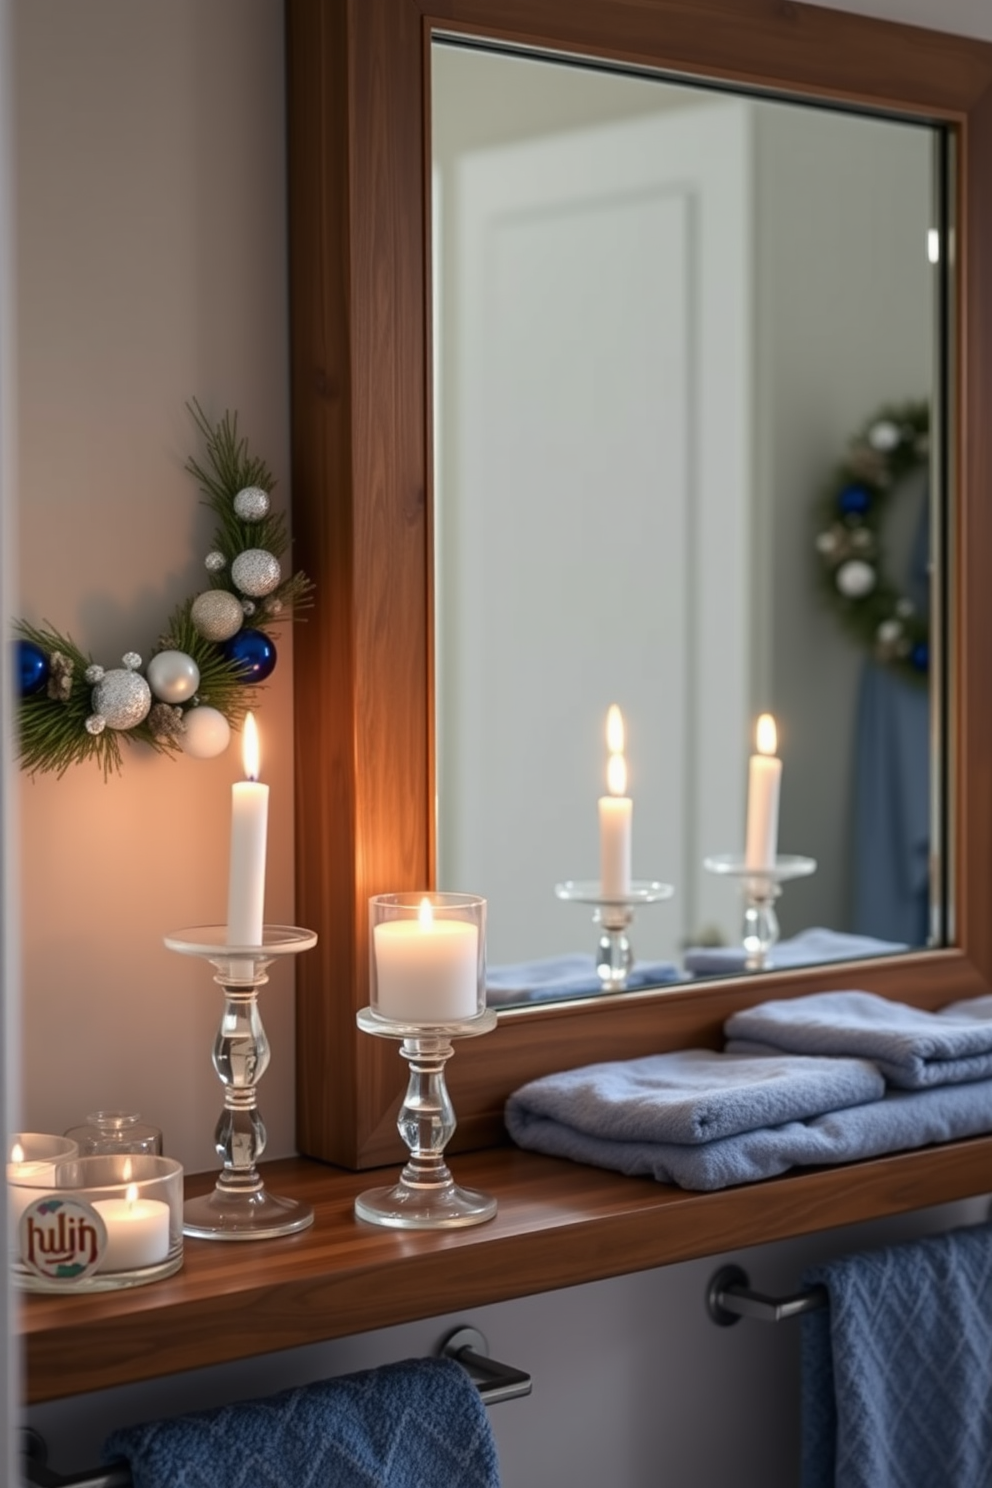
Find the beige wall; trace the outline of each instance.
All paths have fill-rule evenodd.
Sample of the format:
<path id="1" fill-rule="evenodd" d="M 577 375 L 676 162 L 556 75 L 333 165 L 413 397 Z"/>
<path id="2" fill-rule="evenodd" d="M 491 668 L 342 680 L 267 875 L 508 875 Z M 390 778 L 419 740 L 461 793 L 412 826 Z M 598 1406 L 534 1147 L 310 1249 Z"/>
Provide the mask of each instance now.
<path id="1" fill-rule="evenodd" d="M 184 404 L 194 394 L 214 417 L 229 407 L 278 477 L 277 499 L 288 499 L 287 376 L 281 5 L 275 0 L 86 0 L 23 0 L 15 6 L 17 180 L 20 612 L 33 622 L 48 620 L 109 668 L 130 648 L 146 655 L 175 604 L 201 589 L 213 521 L 182 465 L 198 443 Z M 193 1170 L 216 1166 L 211 1137 L 222 1096 L 209 1056 L 221 1004 L 207 967 L 164 951 L 164 931 L 225 918 L 230 783 L 241 774 L 237 746 L 216 761 L 164 760 L 139 746 L 127 748 L 124 774 L 105 785 L 96 766 L 75 767 L 62 779 L 21 777 L 23 949 L 23 1122 L 26 1129 L 60 1130 L 99 1107 L 135 1108 L 165 1131 L 167 1149 Z M 284 632 L 278 666 L 259 703 L 264 777 L 271 786 L 267 919 L 293 921 L 291 645 Z M 292 1151 L 293 1025 L 291 973 L 279 967 L 261 1005 L 274 1050 L 261 1099 L 273 1156 Z"/>

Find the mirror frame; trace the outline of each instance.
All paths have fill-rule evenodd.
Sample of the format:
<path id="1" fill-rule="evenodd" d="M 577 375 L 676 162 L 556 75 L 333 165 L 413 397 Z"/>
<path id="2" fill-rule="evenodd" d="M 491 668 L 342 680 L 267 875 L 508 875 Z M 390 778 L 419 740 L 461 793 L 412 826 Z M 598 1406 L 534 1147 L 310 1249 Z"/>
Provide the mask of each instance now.
<path id="1" fill-rule="evenodd" d="M 493 1034 L 459 1044 L 447 1078 L 460 1125 L 449 1151 L 505 1142 L 501 1109 L 511 1089 L 551 1070 L 682 1046 L 719 1047 L 723 1021 L 737 1007 L 847 983 L 928 1008 L 988 990 L 992 970 L 992 917 L 984 901 L 992 886 L 992 586 L 984 569 L 992 546 L 992 191 L 992 44 L 776 0 L 287 0 L 288 136 L 293 520 L 297 560 L 317 582 L 317 607 L 295 634 L 297 914 L 321 939 L 297 967 L 297 1141 L 305 1155 L 357 1169 L 405 1157 L 394 1123 L 406 1076 L 394 1045 L 359 1033 L 354 1014 L 368 1002 L 368 897 L 432 884 L 434 860 L 430 306 L 430 46 L 432 33 L 490 39 L 668 73 L 922 118 L 948 126 L 955 141 L 953 243 L 956 283 L 948 373 L 955 397 L 946 441 L 951 480 L 949 641 L 946 826 L 951 947 L 862 962 L 764 974 L 501 1012 Z"/>

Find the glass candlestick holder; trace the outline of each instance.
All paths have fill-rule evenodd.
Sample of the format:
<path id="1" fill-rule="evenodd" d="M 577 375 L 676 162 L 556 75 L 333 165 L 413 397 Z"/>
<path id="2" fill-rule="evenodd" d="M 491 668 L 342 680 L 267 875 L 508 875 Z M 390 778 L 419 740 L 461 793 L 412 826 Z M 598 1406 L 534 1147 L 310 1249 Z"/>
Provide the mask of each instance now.
<path id="1" fill-rule="evenodd" d="M 668 900 L 674 895 L 674 886 L 656 881 L 635 881 L 626 895 L 605 896 L 598 881 L 567 881 L 555 885 L 555 896 L 565 901 L 593 906 L 593 923 L 601 927 L 596 956 L 597 970 L 603 992 L 623 991 L 626 987 L 628 976 L 634 964 L 634 952 L 627 932 L 633 920 L 635 908 Z"/>
<path id="2" fill-rule="evenodd" d="M 400 1055 L 408 1061 L 410 1073 L 406 1094 L 397 1117 L 397 1127 L 410 1155 L 397 1183 L 365 1191 L 355 1199 L 355 1216 L 371 1223 L 398 1229 L 437 1229 L 467 1227 L 491 1219 L 498 1209 L 495 1197 L 457 1185 L 444 1160 L 444 1150 L 456 1128 L 456 1117 L 445 1083 L 444 1066 L 453 1053 L 452 1039 L 477 1036 L 489 1032 L 497 1023 L 496 1011 L 487 1008 L 474 1017 L 431 1026 L 383 1018 L 370 1007 L 357 1013 L 357 1024 L 365 1033 L 400 1041 Z"/>
<path id="3" fill-rule="evenodd" d="M 737 879 L 740 885 L 743 902 L 742 944 L 745 955 L 745 970 L 755 971 L 771 969 L 771 953 L 779 938 L 779 925 L 774 905 L 782 892 L 782 885 L 790 880 L 811 875 L 817 868 L 816 859 L 798 855 L 778 855 L 772 865 L 760 868 L 750 867 L 742 856 L 730 854 L 705 857 L 704 866 L 708 872 Z"/>
<path id="4" fill-rule="evenodd" d="M 224 1009 L 213 1049 L 213 1065 L 224 1088 L 224 1107 L 214 1133 L 216 1149 L 224 1165 L 212 1193 L 185 1201 L 182 1230 L 186 1236 L 216 1240 L 245 1240 L 271 1238 L 295 1233 L 313 1224 L 312 1206 L 268 1193 L 256 1166 L 264 1150 L 267 1134 L 257 1106 L 256 1088 L 270 1061 L 270 1048 L 258 1010 L 258 992 L 268 981 L 267 969 L 275 958 L 307 951 L 317 943 L 314 931 L 278 925 L 264 926 L 260 946 L 226 945 L 227 925 L 211 925 L 179 930 L 164 937 L 168 949 L 208 960 L 215 969 L 214 981 L 224 990 Z"/>
<path id="5" fill-rule="evenodd" d="M 358 1026 L 368 1034 L 400 1040 L 400 1055 L 409 1062 L 409 1085 L 396 1124 L 411 1155 L 396 1185 L 366 1191 L 355 1200 L 355 1213 L 362 1220 L 394 1228 L 425 1229 L 462 1227 L 486 1221 L 496 1213 L 496 1201 L 487 1195 L 458 1187 L 444 1161 L 444 1150 L 457 1125 L 443 1070 L 453 1051 L 452 1040 L 486 1033 L 496 1025 L 496 1014 L 485 1005 L 485 949 L 486 901 L 479 896 L 439 891 L 408 891 L 374 896 L 370 901 L 371 1006 L 357 1013 Z"/>

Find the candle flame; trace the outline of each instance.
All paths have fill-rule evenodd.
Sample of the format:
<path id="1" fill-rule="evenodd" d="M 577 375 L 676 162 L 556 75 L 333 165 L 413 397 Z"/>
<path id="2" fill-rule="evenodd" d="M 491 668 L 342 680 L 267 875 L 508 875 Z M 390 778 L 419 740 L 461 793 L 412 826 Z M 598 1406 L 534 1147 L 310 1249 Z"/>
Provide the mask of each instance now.
<path id="1" fill-rule="evenodd" d="M 129 1206 L 133 1206 L 136 1202 L 138 1198 L 138 1188 L 135 1183 L 131 1183 L 127 1186 L 125 1194 L 126 1201 Z"/>
<path id="2" fill-rule="evenodd" d="M 757 748 L 758 752 L 764 755 L 775 755 L 777 747 L 777 733 L 775 721 L 771 714 L 763 714 L 758 718 L 756 733 Z"/>
<path id="3" fill-rule="evenodd" d="M 606 732 L 607 745 L 610 755 L 622 754 L 625 746 L 625 734 L 623 717 L 620 708 L 614 704 L 609 707 L 607 715 Z"/>
<path id="4" fill-rule="evenodd" d="M 24 1162 L 25 1155 L 24 1150 L 20 1143 L 15 1142 L 11 1150 L 10 1159 L 12 1163 L 20 1164 Z"/>
<path id="5" fill-rule="evenodd" d="M 258 732 L 253 713 L 249 711 L 246 715 L 243 730 L 242 753 L 245 778 L 251 781 L 257 781 L 260 773 L 260 753 Z"/>
<path id="6" fill-rule="evenodd" d="M 622 796 L 626 793 L 627 779 L 627 771 L 625 759 L 622 753 L 612 753 L 609 758 L 607 770 L 607 780 L 609 793 L 615 796 Z"/>
<path id="7" fill-rule="evenodd" d="M 433 909 L 430 901 L 426 896 L 421 899 L 418 914 L 418 918 L 421 929 L 428 930 L 433 926 L 434 918 Z"/>

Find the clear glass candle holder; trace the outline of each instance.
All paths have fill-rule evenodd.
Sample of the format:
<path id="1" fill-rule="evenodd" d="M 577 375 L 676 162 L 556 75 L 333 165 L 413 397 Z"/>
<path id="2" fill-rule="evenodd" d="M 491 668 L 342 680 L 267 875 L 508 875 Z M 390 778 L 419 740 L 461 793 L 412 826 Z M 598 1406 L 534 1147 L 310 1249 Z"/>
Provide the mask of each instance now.
<path id="1" fill-rule="evenodd" d="M 17 1246 L 12 1255 L 12 1272 L 17 1283 L 23 1290 L 47 1292 L 105 1291 L 147 1284 L 173 1274 L 182 1266 L 183 1169 L 179 1162 L 159 1155 L 135 1154 L 68 1157 L 55 1163 L 49 1176 L 7 1186 L 21 1206 L 17 1227 Z"/>
<path id="2" fill-rule="evenodd" d="M 674 886 L 656 881 L 639 881 L 632 883 L 627 894 L 605 896 L 598 881 L 567 880 L 555 885 L 555 895 L 562 901 L 580 903 L 593 907 L 593 923 L 601 928 L 596 954 L 597 972 L 603 992 L 624 991 L 635 960 L 632 944 L 627 933 L 638 907 L 662 902 L 671 898 L 675 891 Z"/>
<path id="3" fill-rule="evenodd" d="M 121 1111 L 98 1111 L 88 1114 L 85 1124 L 68 1129 L 65 1135 L 77 1143 L 80 1155 L 109 1155 L 135 1153 L 144 1153 L 148 1155 L 162 1155 L 163 1149 L 162 1132 L 157 1128 L 141 1122 L 140 1114 Z"/>
<path id="4" fill-rule="evenodd" d="M 745 971 L 773 970 L 772 952 L 780 937 L 779 923 L 774 907 L 785 883 L 815 873 L 817 864 L 815 859 L 799 855 L 778 855 L 773 863 L 757 868 L 748 864 L 745 858 L 732 853 L 705 857 L 704 866 L 708 872 L 738 880 L 743 902 L 742 946 L 745 957 Z"/>
<path id="5" fill-rule="evenodd" d="M 69 1137 L 51 1134 L 22 1132 L 11 1134 L 8 1160 L 6 1165 L 7 1203 L 9 1218 L 9 1251 L 15 1256 L 19 1250 L 18 1228 L 21 1215 L 28 1204 L 54 1184 L 58 1164 L 78 1155 L 78 1143 Z"/>
<path id="6" fill-rule="evenodd" d="M 446 892 L 411 891 L 376 895 L 370 900 L 371 974 L 370 1004 L 373 1014 L 394 1023 L 424 1027 L 459 1025 L 485 1012 L 485 956 L 486 900 L 475 895 Z"/>

